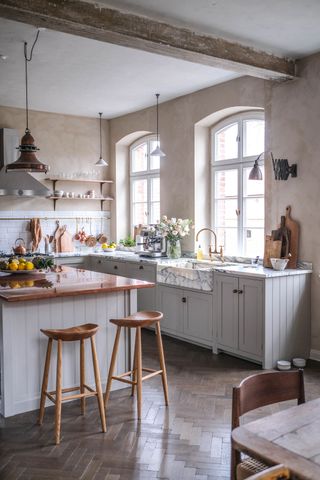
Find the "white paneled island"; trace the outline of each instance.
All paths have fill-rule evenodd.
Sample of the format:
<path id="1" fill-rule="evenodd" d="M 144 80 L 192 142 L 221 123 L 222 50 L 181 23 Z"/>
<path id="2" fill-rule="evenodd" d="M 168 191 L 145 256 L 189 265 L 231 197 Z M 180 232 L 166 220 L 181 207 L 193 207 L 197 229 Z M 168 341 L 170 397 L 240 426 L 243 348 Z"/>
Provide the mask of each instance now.
<path id="1" fill-rule="evenodd" d="M 37 409 L 39 402 L 47 339 L 39 329 L 65 328 L 86 323 L 97 323 L 100 327 L 96 339 L 102 383 L 106 381 L 116 328 L 108 320 L 125 316 L 137 310 L 137 289 L 154 287 L 153 283 L 119 276 L 60 266 L 55 271 L 45 275 L 0 275 L 0 351 L 1 373 L 1 400 L 0 413 L 5 417 Z M 63 347 L 63 388 L 79 385 L 79 342 L 64 342 Z M 130 370 L 133 351 L 133 339 L 127 331 L 120 343 L 117 366 L 118 372 Z M 86 353 L 86 383 L 94 386 L 94 376 L 92 367 L 90 346 L 88 342 Z M 48 390 L 55 390 L 56 351 L 54 347 L 52 356 Z M 119 383 L 116 388 L 124 387 Z"/>

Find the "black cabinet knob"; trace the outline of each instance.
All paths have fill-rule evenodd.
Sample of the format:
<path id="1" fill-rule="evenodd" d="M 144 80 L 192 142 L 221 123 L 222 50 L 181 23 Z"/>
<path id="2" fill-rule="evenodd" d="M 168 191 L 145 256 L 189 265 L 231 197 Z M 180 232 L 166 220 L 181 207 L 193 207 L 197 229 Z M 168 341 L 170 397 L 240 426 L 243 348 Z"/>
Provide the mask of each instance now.
<path id="1" fill-rule="evenodd" d="M 139 268 L 141 270 L 145 269 L 144 268 L 143 265 L 140 265 Z"/>
<path id="2" fill-rule="evenodd" d="M 117 265 L 114 265 L 114 268 L 115 270 L 119 268 L 118 267 Z"/>
<path id="3" fill-rule="evenodd" d="M 238 290 L 238 294 L 243 294 L 243 290 Z"/>
<path id="4" fill-rule="evenodd" d="M 187 301 L 186 297 L 182 297 L 182 302 L 185 303 L 186 303 L 186 299 Z"/>
<path id="5" fill-rule="evenodd" d="M 98 263 L 101 264 L 103 262 L 100 260 L 98 260 Z"/>
<path id="6" fill-rule="evenodd" d="M 237 289 L 233 289 L 233 293 L 238 293 L 238 290 Z"/>

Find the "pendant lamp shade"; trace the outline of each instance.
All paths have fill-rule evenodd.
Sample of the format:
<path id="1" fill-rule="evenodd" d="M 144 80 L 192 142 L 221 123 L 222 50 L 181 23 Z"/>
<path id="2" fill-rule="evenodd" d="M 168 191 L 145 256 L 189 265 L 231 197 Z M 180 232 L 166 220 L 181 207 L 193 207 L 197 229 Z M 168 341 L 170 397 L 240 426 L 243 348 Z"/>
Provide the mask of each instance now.
<path id="1" fill-rule="evenodd" d="M 27 47 L 28 45 L 25 41 L 24 46 L 25 70 L 25 86 L 26 108 L 26 126 L 25 133 L 18 148 L 20 155 L 18 159 L 10 164 L 7 165 L 6 170 L 8 172 L 22 172 L 20 171 L 35 173 L 42 172 L 47 173 L 49 166 L 42 163 L 37 159 L 35 152 L 40 149 L 35 145 L 35 141 L 29 129 L 29 120 L 28 115 L 29 111 L 28 94 L 28 62 L 31 62 L 34 47 L 38 39 L 39 33 L 39 29 L 38 31 L 35 40 L 32 46 L 30 56 L 27 55 Z"/>
<path id="2" fill-rule="evenodd" d="M 160 149 L 159 136 L 159 111 L 158 102 L 160 94 L 158 92 L 156 95 L 155 93 L 156 99 L 156 129 L 157 145 L 155 149 L 150 153 L 150 157 L 151 156 L 165 157 L 167 155 Z"/>
<path id="3" fill-rule="evenodd" d="M 108 162 L 103 159 L 102 154 L 102 141 L 101 126 L 102 116 L 102 112 L 99 112 L 99 117 L 100 117 L 99 121 L 100 135 L 100 155 L 99 160 L 94 164 L 97 166 L 108 166 Z"/>

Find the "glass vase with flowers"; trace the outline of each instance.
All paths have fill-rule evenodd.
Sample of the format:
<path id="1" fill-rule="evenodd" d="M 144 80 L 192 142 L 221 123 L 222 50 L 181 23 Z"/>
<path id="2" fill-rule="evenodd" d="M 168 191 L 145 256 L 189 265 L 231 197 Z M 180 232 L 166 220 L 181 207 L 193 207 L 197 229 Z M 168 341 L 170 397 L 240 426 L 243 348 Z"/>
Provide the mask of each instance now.
<path id="1" fill-rule="evenodd" d="M 181 245 L 180 240 L 186 236 L 190 234 L 190 229 L 192 225 L 192 221 L 188 219 L 174 218 L 168 219 L 167 215 L 163 215 L 160 222 L 159 228 L 161 232 L 167 241 L 167 256 L 172 259 L 176 259 L 181 257 Z"/>

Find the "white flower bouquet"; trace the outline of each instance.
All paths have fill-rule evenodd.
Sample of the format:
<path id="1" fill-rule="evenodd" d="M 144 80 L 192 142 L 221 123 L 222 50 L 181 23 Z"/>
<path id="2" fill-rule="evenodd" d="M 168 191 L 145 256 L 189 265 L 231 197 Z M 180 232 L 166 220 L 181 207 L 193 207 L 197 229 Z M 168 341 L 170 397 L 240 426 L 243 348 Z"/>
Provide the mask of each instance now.
<path id="1" fill-rule="evenodd" d="M 192 221 L 189 219 L 174 218 L 168 219 L 167 216 L 163 215 L 159 225 L 159 229 L 163 235 L 163 236 L 167 238 L 168 242 L 173 246 L 180 243 L 181 239 L 190 234 L 190 230 L 192 227 Z"/>

